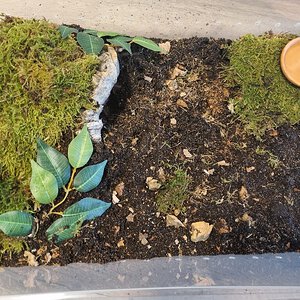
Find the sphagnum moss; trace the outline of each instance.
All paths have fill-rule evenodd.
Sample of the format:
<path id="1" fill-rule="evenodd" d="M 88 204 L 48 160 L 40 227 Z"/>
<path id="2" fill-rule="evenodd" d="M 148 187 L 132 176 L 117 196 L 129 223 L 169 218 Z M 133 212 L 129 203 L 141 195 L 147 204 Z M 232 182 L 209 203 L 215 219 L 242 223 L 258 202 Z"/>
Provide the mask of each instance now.
<path id="1" fill-rule="evenodd" d="M 0 261 L 1 259 L 3 254 L 8 253 L 11 259 L 12 254 L 16 253 L 17 254 L 21 252 L 24 248 L 24 245 L 26 249 L 26 244 L 24 240 L 21 239 L 8 237 L 6 236 L 2 233 L 0 233 L 1 248 L 0 249 Z"/>
<path id="2" fill-rule="evenodd" d="M 157 206 L 159 211 L 165 213 L 173 213 L 175 209 L 184 210 L 183 202 L 188 199 L 188 187 L 191 181 L 191 179 L 186 172 L 182 168 L 177 168 L 174 172 L 173 176 L 170 177 L 166 182 L 163 187 L 158 193 L 156 199 Z"/>
<path id="3" fill-rule="evenodd" d="M 225 77 L 230 87 L 239 87 L 238 97 L 231 100 L 234 106 L 234 110 L 245 127 L 246 131 L 253 134 L 259 139 L 265 134 L 266 130 L 279 126 L 285 123 L 294 124 L 300 122 L 300 89 L 288 82 L 283 75 L 280 68 L 280 54 L 286 43 L 295 36 L 289 35 L 273 35 L 268 34 L 258 37 L 251 35 L 244 36 L 232 43 L 228 50 L 229 54 L 230 64 L 228 68 L 225 72 Z"/>
<path id="4" fill-rule="evenodd" d="M 30 174 L 30 161 L 35 155 L 36 138 L 40 137 L 52 145 L 57 143 L 66 129 L 73 126 L 81 108 L 88 108 L 94 106 L 89 100 L 92 87 L 92 77 L 98 66 L 99 62 L 97 57 L 84 55 L 73 39 L 69 38 L 65 40 L 61 38 L 56 26 L 44 20 L 26 20 L 15 18 L 7 18 L 0 22 L 0 147 L 1 151 L 0 170 L 0 184 L 4 189 L 0 188 L 0 213 L 14 209 L 19 209 L 27 205 L 29 197 L 28 186 Z"/>

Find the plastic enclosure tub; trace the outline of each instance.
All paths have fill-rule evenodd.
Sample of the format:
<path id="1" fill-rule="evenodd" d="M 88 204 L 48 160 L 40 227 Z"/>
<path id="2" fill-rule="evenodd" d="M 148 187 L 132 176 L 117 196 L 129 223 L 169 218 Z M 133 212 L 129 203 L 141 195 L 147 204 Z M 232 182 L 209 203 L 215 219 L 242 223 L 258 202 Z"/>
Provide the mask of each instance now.
<path id="1" fill-rule="evenodd" d="M 300 299 L 300 254 L 296 253 L 280 254 L 244 255 L 237 256 L 233 255 L 196 257 L 157 258 L 145 261 L 133 260 L 123 261 L 101 265 L 97 264 L 72 264 L 64 267 L 56 266 L 25 267 L 19 268 L 0 268 L 0 299 L 95 299 L 109 297 L 115 299 L 266 299 Z M 23 1 L 15 0 L 0 0 L 0 12 L 16 16 L 40 18 L 44 17 L 56 23 L 76 23 L 89 28 L 97 28 L 101 30 L 120 31 L 128 34 L 155 37 L 173 38 L 199 36 L 234 38 L 247 33 L 260 34 L 266 31 L 298 33 L 300 28 L 300 0 L 254 0 L 250 2 L 241 0 L 190 0 L 180 1 L 172 0 L 150 1 L 142 0 L 129 2 L 120 0 L 105 1 L 89 0 L 84 1 L 32 0 Z"/>

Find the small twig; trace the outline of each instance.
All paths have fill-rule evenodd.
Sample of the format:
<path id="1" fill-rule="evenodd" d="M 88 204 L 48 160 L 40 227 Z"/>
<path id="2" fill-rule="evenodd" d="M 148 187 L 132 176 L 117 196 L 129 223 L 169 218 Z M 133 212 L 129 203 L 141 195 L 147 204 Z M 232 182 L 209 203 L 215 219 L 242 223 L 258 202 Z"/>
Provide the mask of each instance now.
<path id="1" fill-rule="evenodd" d="M 55 214 L 59 214 L 61 213 L 54 212 L 54 209 L 58 207 L 65 202 L 66 199 L 69 193 L 72 189 L 71 187 L 73 183 L 74 177 L 76 172 L 76 168 L 74 168 L 72 172 L 72 173 L 69 183 L 67 187 L 68 188 L 64 190 L 66 191 L 64 198 L 61 201 L 56 204 L 52 204 L 52 207 L 49 212 L 48 215 Z"/>
<path id="2" fill-rule="evenodd" d="M 61 216 L 63 215 L 63 212 L 51 212 L 51 214 L 53 214 Z M 50 215 L 50 212 L 49 213 Z"/>

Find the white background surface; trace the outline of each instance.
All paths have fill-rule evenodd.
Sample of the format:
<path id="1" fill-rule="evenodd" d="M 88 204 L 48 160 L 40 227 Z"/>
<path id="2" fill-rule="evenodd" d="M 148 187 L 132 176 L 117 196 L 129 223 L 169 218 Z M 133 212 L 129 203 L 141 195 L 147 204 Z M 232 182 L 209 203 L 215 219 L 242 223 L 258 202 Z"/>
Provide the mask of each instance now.
<path id="1" fill-rule="evenodd" d="M 126 0 L 112 0 L 108 1 L 92 0 L 0 0 L 0 12 L 11 15 L 32 18 L 45 18 L 59 24 L 63 23 L 70 24 L 74 23 L 86 28 L 114 31 L 131 35 L 141 35 L 151 37 L 178 38 L 196 36 L 205 36 L 235 38 L 246 33 L 260 34 L 266 31 L 300 33 L 300 0 L 210 0 Z"/>

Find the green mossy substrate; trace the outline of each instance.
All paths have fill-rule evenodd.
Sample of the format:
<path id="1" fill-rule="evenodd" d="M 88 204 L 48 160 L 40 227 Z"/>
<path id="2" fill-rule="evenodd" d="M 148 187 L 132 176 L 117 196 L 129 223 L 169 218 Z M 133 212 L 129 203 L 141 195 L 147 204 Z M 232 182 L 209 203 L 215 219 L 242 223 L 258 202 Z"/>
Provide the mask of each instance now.
<path id="1" fill-rule="evenodd" d="M 90 108 L 93 104 L 89 101 L 92 88 L 92 77 L 99 65 L 98 57 L 85 55 L 72 38 L 65 39 L 61 38 L 56 26 L 44 20 L 27 20 L 5 17 L 0 23 L 0 147 L 1 151 L 0 170 L 0 212 L 28 207 L 30 196 L 28 185 L 31 169 L 29 160 L 35 157 L 36 141 L 37 136 L 43 139 L 49 144 L 57 143 L 66 129 L 74 127 L 76 118 L 82 108 Z"/>
<path id="2" fill-rule="evenodd" d="M 190 177 L 187 174 L 182 168 L 178 168 L 174 171 L 174 175 L 169 178 L 168 179 L 163 186 L 161 190 L 157 195 L 156 199 L 158 211 L 168 214 L 173 212 L 175 210 L 184 211 L 185 209 L 183 205 L 184 201 L 188 198 L 188 187 L 191 181 Z"/>
<path id="3" fill-rule="evenodd" d="M 267 130 L 275 128 L 285 123 L 292 124 L 297 124 L 300 120 L 300 89 L 286 80 L 281 71 L 280 64 L 280 54 L 285 45 L 295 36 L 288 34 L 276 35 L 270 34 L 267 34 L 257 37 L 253 35 L 246 35 L 233 42 L 229 49 L 230 66 L 225 72 L 225 76 L 229 86 L 234 88 L 237 93 L 236 97 L 231 100 L 231 109 L 236 113 L 243 124 L 246 132 L 253 134 L 256 138 L 261 139 Z"/>

